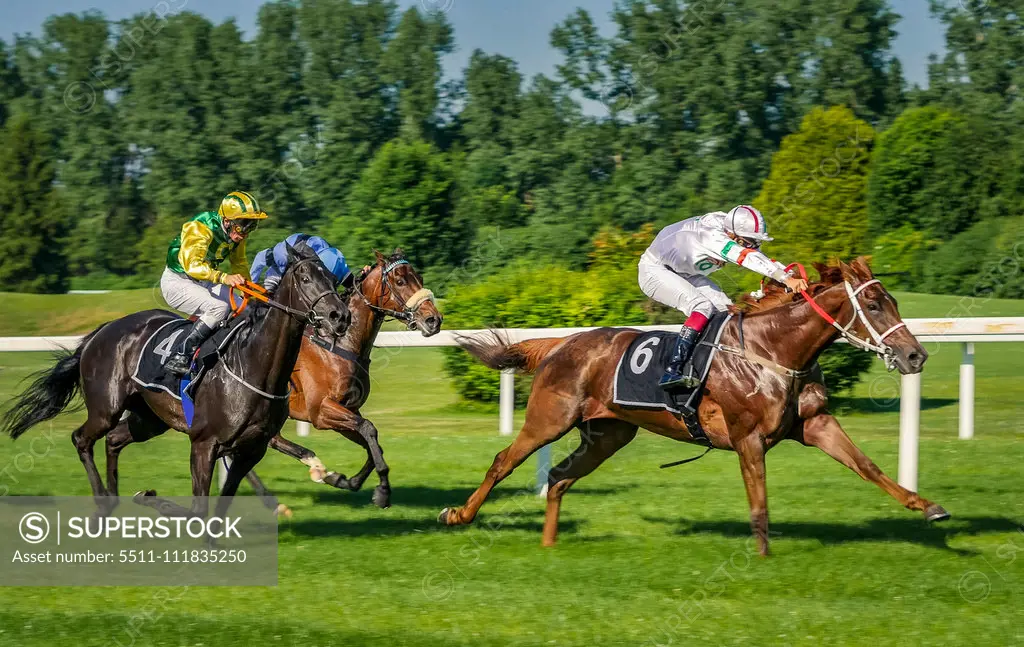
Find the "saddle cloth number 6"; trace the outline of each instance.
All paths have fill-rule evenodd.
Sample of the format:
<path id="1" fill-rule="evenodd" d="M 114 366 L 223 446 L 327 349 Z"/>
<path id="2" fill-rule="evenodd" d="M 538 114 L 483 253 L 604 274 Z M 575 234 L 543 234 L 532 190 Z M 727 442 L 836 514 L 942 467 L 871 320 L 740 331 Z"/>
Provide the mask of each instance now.
<path id="1" fill-rule="evenodd" d="M 660 337 L 652 337 L 639 345 L 634 351 L 630 359 L 630 369 L 636 375 L 642 375 L 648 368 L 654 356 L 652 348 L 660 343 Z"/>

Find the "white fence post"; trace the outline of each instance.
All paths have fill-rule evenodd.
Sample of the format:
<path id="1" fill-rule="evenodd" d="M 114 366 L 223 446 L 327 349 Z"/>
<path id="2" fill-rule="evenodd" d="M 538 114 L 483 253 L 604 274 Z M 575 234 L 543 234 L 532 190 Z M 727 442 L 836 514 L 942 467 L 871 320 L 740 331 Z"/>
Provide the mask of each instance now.
<path id="1" fill-rule="evenodd" d="M 975 350 L 973 342 L 964 342 L 963 347 L 962 361 L 960 367 L 959 400 L 959 439 L 972 439 L 974 435 L 974 409 L 975 387 L 975 373 L 974 358 Z"/>
<path id="2" fill-rule="evenodd" d="M 536 485 L 537 483 L 538 496 L 546 496 L 548 489 L 548 477 L 551 467 L 551 445 L 547 444 L 540 448 L 537 452 Z"/>
<path id="3" fill-rule="evenodd" d="M 296 432 L 298 437 L 308 437 L 310 433 L 311 426 L 309 422 L 303 421 L 297 421 L 296 426 Z"/>
<path id="4" fill-rule="evenodd" d="M 500 379 L 499 410 L 500 412 L 499 433 L 504 436 L 512 435 L 514 423 L 514 370 L 510 369 L 501 370 Z"/>
<path id="5" fill-rule="evenodd" d="M 918 468 L 918 450 L 920 411 L 921 373 L 903 375 L 901 381 L 900 410 L 899 454 L 898 463 L 898 484 L 913 492 L 917 492 Z"/>

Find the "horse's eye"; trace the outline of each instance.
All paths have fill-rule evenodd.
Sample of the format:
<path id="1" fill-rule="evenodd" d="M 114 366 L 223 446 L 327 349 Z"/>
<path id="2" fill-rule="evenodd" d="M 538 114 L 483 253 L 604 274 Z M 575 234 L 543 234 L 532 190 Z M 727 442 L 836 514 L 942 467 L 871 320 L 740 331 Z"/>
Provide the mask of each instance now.
<path id="1" fill-rule="evenodd" d="M 879 312 L 881 311 L 881 307 L 875 302 L 870 302 L 867 306 L 868 310 L 872 312 Z"/>
<path id="2" fill-rule="evenodd" d="M 405 286 L 406 282 L 403 278 L 399 278 L 397 279 L 396 280 L 396 285 L 400 287 Z"/>

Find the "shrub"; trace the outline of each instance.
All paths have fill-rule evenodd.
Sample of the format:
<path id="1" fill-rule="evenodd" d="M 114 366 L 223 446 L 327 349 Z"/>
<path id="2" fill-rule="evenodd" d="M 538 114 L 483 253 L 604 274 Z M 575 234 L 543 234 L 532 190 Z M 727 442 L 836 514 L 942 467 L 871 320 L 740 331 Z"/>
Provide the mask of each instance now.
<path id="1" fill-rule="evenodd" d="M 925 262 L 923 287 L 925 291 L 938 294 L 990 294 L 995 287 L 989 274 L 993 265 L 995 242 L 1001 232 L 1002 224 L 1000 220 L 988 219 L 977 223 L 967 230 L 951 238 L 928 256 Z"/>
<path id="2" fill-rule="evenodd" d="M 819 364 L 824 374 L 824 381 L 829 395 L 833 396 L 843 393 L 857 384 L 876 358 L 874 354 L 866 352 L 849 344 L 835 344 L 824 352 L 819 358 Z"/>
<path id="3" fill-rule="evenodd" d="M 449 289 L 445 306 L 446 326 L 455 329 L 564 327 L 644 324 L 648 320 L 642 305 L 646 299 L 636 284 L 635 275 L 626 283 L 624 269 L 617 272 L 598 271 L 580 272 L 557 267 L 536 268 L 519 266 L 507 269 L 476 284 Z M 499 374 L 483 366 L 461 349 L 446 349 L 444 366 L 461 396 L 472 401 L 497 402 L 499 393 Z M 517 401 L 525 402 L 529 389 L 517 388 Z"/>
<path id="4" fill-rule="evenodd" d="M 873 155 L 868 190 L 869 223 L 872 233 L 879 234 L 906 226 L 926 232 L 933 237 L 949 236 L 968 228 L 979 212 L 981 184 L 975 178 L 977 163 L 973 158 L 972 134 L 964 117 L 932 106 L 908 109 L 897 118 L 889 129 L 880 135 Z"/>

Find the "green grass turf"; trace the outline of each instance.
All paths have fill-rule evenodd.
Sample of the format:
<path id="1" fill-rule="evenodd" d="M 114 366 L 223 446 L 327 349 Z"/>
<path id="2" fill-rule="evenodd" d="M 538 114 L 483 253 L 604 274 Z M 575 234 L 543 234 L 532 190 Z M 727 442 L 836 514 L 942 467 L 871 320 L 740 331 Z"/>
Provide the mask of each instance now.
<path id="1" fill-rule="evenodd" d="M 442 529 L 433 520 L 442 506 L 462 504 L 506 440 L 496 435 L 497 413 L 461 410 L 434 349 L 407 349 L 374 364 L 375 389 L 365 412 L 379 427 L 395 487 L 392 508 L 383 512 L 369 505 L 370 491 L 351 494 L 308 482 L 304 466 L 271 452 L 257 470 L 296 515 L 281 525 L 279 587 L 193 589 L 143 622 L 134 645 L 543 645 L 766 644 L 825 645 L 1024 644 L 1024 532 L 1024 474 L 1022 345 L 980 344 L 977 350 L 977 439 L 967 442 L 956 440 L 958 344 L 933 346 L 923 379 L 920 491 L 952 512 L 953 521 L 932 527 L 818 451 L 786 442 L 768 456 L 774 556 L 766 561 L 751 555 L 745 494 L 734 454 L 714 452 L 698 463 L 661 471 L 657 464 L 695 454 L 698 449 L 644 433 L 565 496 L 559 546 L 543 550 L 539 544 L 544 505 L 529 492 L 534 478 L 532 459 L 497 489 L 472 528 Z M 0 588 L 0 646 L 132 644 L 125 628 L 132 617 L 180 591 L 148 588 Z M 18 495 L 89 494 L 88 482 L 67 437 L 83 414 L 71 414 L 54 422 L 58 444 L 23 472 L 12 467 L 40 429 L 15 443 L 0 443 L 0 481 Z M 888 401 L 898 380 L 877 367 L 849 399 L 835 404 L 850 435 L 890 476 L 896 473 L 898 404 Z M 155 486 L 164 495 L 187 495 L 190 490 L 186 438 L 169 434 L 121 455 L 122 493 Z M 350 473 L 363 462 L 360 449 L 330 432 L 315 432 L 307 441 L 330 468 Z M 25 374 L 48 364 L 46 354 L 0 354 L 0 400 L 7 401 Z M 957 298 L 946 299 L 900 295 L 905 316 L 942 316 Z M 554 459 L 564 456 L 575 441 L 566 438 L 555 445 Z"/>

